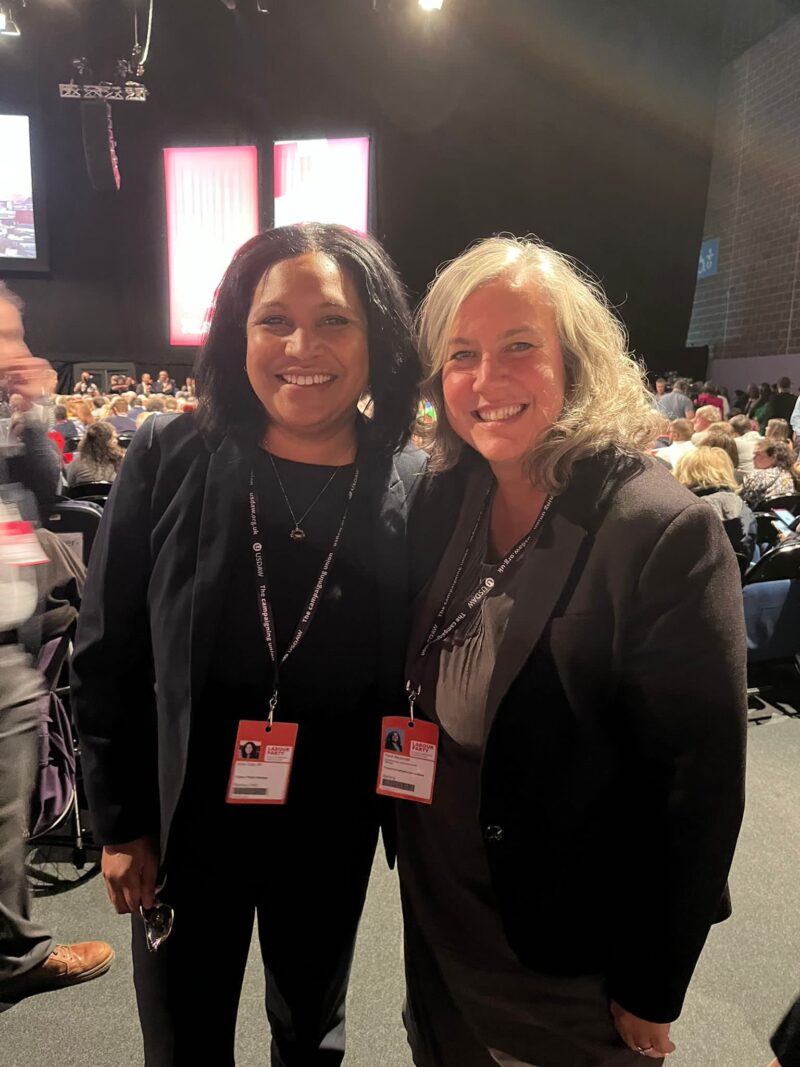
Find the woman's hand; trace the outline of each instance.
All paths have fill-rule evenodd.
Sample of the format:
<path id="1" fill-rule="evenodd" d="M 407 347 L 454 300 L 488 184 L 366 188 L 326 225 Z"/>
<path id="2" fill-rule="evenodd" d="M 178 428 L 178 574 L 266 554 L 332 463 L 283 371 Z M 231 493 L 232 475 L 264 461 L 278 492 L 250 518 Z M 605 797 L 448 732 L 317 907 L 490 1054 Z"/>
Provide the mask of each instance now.
<path id="1" fill-rule="evenodd" d="M 150 908 L 154 903 L 155 887 L 158 870 L 158 856 L 154 838 L 144 837 L 127 843 L 103 847 L 102 871 L 111 903 L 119 914 L 133 913 L 138 915 L 139 907 Z"/>
<path id="2" fill-rule="evenodd" d="M 648 1022 L 626 1011 L 616 1002 L 612 1001 L 610 1007 L 616 1028 L 626 1045 L 633 1050 L 648 1058 L 661 1058 L 673 1052 L 677 1046 L 669 1039 L 670 1024 Z"/>

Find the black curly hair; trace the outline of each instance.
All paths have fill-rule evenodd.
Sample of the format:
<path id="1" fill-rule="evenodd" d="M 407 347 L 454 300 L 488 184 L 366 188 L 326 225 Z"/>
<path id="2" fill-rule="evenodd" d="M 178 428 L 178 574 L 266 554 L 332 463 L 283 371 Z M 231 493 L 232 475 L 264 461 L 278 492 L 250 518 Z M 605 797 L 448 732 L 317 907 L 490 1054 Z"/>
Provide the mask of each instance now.
<path id="1" fill-rule="evenodd" d="M 408 441 L 416 415 L 421 368 L 413 339 L 411 313 L 406 293 L 391 259 L 378 242 L 337 224 L 308 223 L 270 229 L 249 240 L 235 255 L 220 284 L 208 335 L 196 362 L 197 420 L 202 430 L 215 435 L 231 433 L 252 440 L 262 439 L 268 416 L 251 386 L 245 370 L 247 320 L 256 287 L 269 269 L 280 261 L 315 252 L 328 256 L 353 280 L 366 313 L 369 360 L 369 390 L 372 400 L 372 415 L 364 429 L 368 442 L 379 451 L 393 453 Z"/>

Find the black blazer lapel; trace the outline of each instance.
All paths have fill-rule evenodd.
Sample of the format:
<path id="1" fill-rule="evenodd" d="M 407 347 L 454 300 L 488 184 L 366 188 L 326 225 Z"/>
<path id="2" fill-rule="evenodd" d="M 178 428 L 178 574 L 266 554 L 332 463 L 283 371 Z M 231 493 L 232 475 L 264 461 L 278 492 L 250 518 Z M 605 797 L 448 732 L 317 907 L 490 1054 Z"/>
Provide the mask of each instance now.
<path id="1" fill-rule="evenodd" d="M 585 527 L 573 521 L 560 511 L 556 500 L 550 516 L 544 522 L 539 539 L 523 560 L 514 595 L 514 603 L 498 651 L 487 700 L 487 723 L 491 724 L 506 693 L 534 649 L 570 580 L 570 576 L 578 561 L 582 547 L 589 536 Z"/>
<path id="2" fill-rule="evenodd" d="M 381 635 L 380 694 L 386 715 L 396 709 L 403 685 L 402 668 L 407 629 L 409 584 L 406 538 L 407 515 L 407 494 L 395 460 L 371 462 L 371 488 L 376 505 L 375 518 L 375 558 L 377 573 Z"/>
<path id="3" fill-rule="evenodd" d="M 247 493 L 251 463 L 245 449 L 230 437 L 225 437 L 210 459 L 205 484 L 199 530 L 195 581 L 191 612 L 190 653 L 190 700 L 197 698 L 202 691 L 206 679 L 210 650 L 213 643 L 218 615 L 218 599 L 229 571 L 238 524 L 247 524 Z"/>

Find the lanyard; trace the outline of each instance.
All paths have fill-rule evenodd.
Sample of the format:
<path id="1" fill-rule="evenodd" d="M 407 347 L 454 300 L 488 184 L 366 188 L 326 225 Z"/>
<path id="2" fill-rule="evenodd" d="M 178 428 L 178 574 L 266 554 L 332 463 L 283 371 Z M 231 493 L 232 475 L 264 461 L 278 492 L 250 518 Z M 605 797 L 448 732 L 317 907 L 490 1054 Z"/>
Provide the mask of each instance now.
<path id="1" fill-rule="evenodd" d="M 323 591 L 343 532 L 350 506 L 359 478 L 359 470 L 357 466 L 348 494 L 341 522 L 307 604 L 300 618 L 294 635 L 282 657 L 277 658 L 276 635 L 273 610 L 268 596 L 262 546 L 259 535 L 257 505 L 254 482 L 254 471 L 250 475 L 249 506 L 252 544 L 258 587 L 259 610 L 266 645 L 274 670 L 274 681 L 273 692 L 269 702 L 269 720 L 272 724 L 278 697 L 278 680 L 279 670 L 300 643 L 308 631 L 315 615 Z"/>
<path id="2" fill-rule="evenodd" d="M 460 627 L 478 608 L 497 582 L 530 545 L 537 540 L 542 524 L 553 502 L 552 495 L 547 498 L 533 527 L 523 539 L 517 543 L 494 569 L 491 575 L 481 579 L 476 589 L 468 598 L 459 612 L 448 625 L 441 629 L 448 609 L 471 552 L 472 546 L 487 512 L 492 494 L 491 488 L 487 493 L 479 515 L 471 532 L 465 549 L 443 603 L 419 654 L 420 659 L 425 657 L 433 645 L 445 639 Z M 413 721 L 415 703 L 420 691 L 420 685 L 414 686 L 409 679 L 406 688 L 409 696 L 410 714 Z"/>

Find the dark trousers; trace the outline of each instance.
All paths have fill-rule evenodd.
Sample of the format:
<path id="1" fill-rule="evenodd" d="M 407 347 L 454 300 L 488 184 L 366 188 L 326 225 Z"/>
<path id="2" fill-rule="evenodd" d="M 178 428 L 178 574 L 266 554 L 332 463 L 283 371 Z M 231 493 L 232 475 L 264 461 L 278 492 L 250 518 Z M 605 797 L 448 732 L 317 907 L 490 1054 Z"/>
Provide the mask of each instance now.
<path id="1" fill-rule="evenodd" d="M 161 899 L 175 908 L 174 932 L 156 953 L 148 953 L 140 918 L 133 919 L 134 975 L 147 1067 L 182 1067 L 200 1062 L 226 1067 L 234 1064 L 234 1041 L 238 1004 L 255 918 L 266 980 L 266 1009 L 272 1033 L 272 1067 L 337 1067 L 343 1060 L 345 1040 L 345 999 L 355 941 L 377 838 L 377 820 L 341 810 L 334 801 L 327 812 L 321 799 L 317 811 L 304 813 L 287 808 L 228 809 L 220 818 L 190 825 L 186 806 L 171 838 Z"/>
<path id="2" fill-rule="evenodd" d="M 2 982 L 26 972 L 44 961 L 52 950 L 53 944 L 50 932 L 32 920 L 30 899 L 25 870 L 26 843 L 31 797 L 35 784 L 38 765 L 38 697 L 43 692 L 42 678 L 31 668 L 28 656 L 17 646 L 1 646 L 0 651 L 0 1010 L 2 1010 Z"/>

